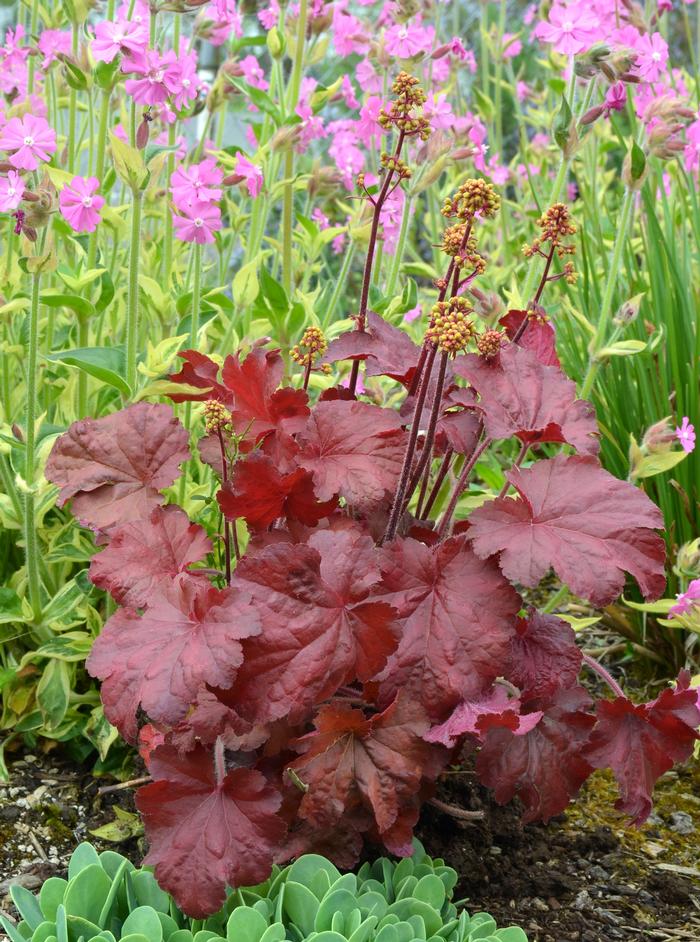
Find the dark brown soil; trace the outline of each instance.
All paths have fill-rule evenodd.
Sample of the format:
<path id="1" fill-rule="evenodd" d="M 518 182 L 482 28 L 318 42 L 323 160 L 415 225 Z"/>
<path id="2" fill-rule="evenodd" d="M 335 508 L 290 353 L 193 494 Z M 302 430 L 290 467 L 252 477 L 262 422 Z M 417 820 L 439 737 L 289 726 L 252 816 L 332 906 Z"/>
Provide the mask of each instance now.
<path id="1" fill-rule="evenodd" d="M 695 797 L 692 772 L 682 770 L 667 777 L 660 785 L 661 807 L 679 809 L 656 815 L 642 829 L 630 831 L 612 807 L 614 785 L 607 776 L 596 773 L 573 810 L 545 825 L 520 825 L 518 805 L 497 806 L 488 792 L 476 784 L 468 771 L 452 774 L 438 794 L 441 799 L 466 810 L 484 810 L 484 821 L 465 823 L 428 805 L 416 832 L 431 855 L 442 857 L 461 874 L 457 890 L 470 912 L 488 910 L 501 925 L 520 925 L 532 942 L 607 942 L 611 940 L 658 940 L 700 942 L 700 829 L 700 796 Z"/>
<path id="2" fill-rule="evenodd" d="M 697 766 L 666 775 L 660 784 L 657 817 L 638 831 L 628 831 L 611 807 L 615 789 L 609 778 L 597 773 L 572 811 L 547 825 L 521 826 L 516 804 L 500 808 L 466 771 L 447 775 L 438 793 L 441 800 L 463 809 L 485 811 L 484 821 L 464 823 L 430 805 L 425 808 L 417 833 L 430 854 L 442 857 L 459 872 L 458 898 L 466 898 L 469 911 L 490 911 L 501 925 L 521 925 L 532 942 L 607 942 L 613 940 L 659 940 L 663 942 L 700 942 L 700 770 Z M 127 834 L 135 819 L 125 818 L 125 838 L 115 843 L 96 837 L 91 831 L 115 820 L 115 807 L 130 814 L 134 811 L 131 788 L 100 795 L 97 789 L 115 782 L 95 780 L 88 770 L 76 770 L 73 764 L 54 753 L 47 756 L 18 756 L 8 761 L 12 781 L 0 790 L 0 909 L 10 913 L 9 883 L 17 882 L 35 891 L 48 876 L 64 874 L 70 854 L 80 840 L 88 839 L 100 848 L 111 847 L 138 862 L 145 850 L 142 836 Z"/>

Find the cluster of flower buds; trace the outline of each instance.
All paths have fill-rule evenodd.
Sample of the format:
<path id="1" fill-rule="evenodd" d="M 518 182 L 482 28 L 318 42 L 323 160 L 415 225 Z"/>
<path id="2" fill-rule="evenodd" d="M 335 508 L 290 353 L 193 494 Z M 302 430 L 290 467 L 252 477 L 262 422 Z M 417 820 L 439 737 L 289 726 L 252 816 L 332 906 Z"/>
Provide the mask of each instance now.
<path id="1" fill-rule="evenodd" d="M 469 233 L 469 223 L 462 222 L 444 229 L 441 248 L 446 255 L 454 259 L 455 266 L 459 269 L 469 266 L 473 269 L 474 274 L 483 274 L 486 268 L 486 262 L 483 256 L 477 250 L 476 238 Z"/>
<path id="2" fill-rule="evenodd" d="M 320 328 L 311 326 L 305 330 L 299 343 L 293 347 L 290 353 L 292 359 L 299 364 L 305 366 L 311 366 L 317 358 L 325 353 L 328 347 L 328 344 L 324 334 Z"/>
<path id="3" fill-rule="evenodd" d="M 231 430 L 231 416 L 229 410 L 219 400 L 208 400 L 204 403 L 203 412 L 205 429 L 207 434 L 224 433 L 229 433 Z"/>
<path id="4" fill-rule="evenodd" d="M 463 297 L 453 297 L 446 301 L 438 302 L 432 307 L 430 325 L 426 331 L 426 339 L 435 344 L 441 352 L 455 355 L 466 347 L 475 334 L 475 328 L 470 316 L 474 313 L 468 301 Z"/>
<path id="5" fill-rule="evenodd" d="M 543 250 L 542 246 L 549 243 L 551 253 L 562 259 L 566 256 L 575 254 L 576 249 L 575 245 L 566 242 L 567 237 L 575 234 L 577 229 L 571 218 L 569 210 L 563 203 L 556 203 L 545 211 L 536 223 L 541 230 L 541 235 L 534 239 L 532 243 L 523 245 L 523 253 L 528 259 L 536 254 L 546 258 L 550 254 Z M 564 264 L 561 276 L 553 276 L 550 281 L 562 276 L 569 284 L 575 283 L 577 277 L 572 261 Z"/>
<path id="6" fill-rule="evenodd" d="M 505 331 L 490 328 L 477 335 L 476 342 L 477 349 L 480 355 L 487 359 L 491 359 L 495 357 L 506 343 L 508 343 L 508 338 Z"/>
<path id="7" fill-rule="evenodd" d="M 380 159 L 382 167 L 398 175 L 398 179 L 403 180 L 410 178 L 412 172 L 404 161 L 399 157 L 383 152 Z"/>
<path id="8" fill-rule="evenodd" d="M 495 216 L 500 207 L 500 198 L 494 186 L 486 180 L 477 178 L 470 178 L 460 185 L 453 197 L 445 199 L 441 212 L 446 218 L 458 218 L 466 222 L 471 222 L 477 217 L 483 219 Z"/>
<path id="9" fill-rule="evenodd" d="M 426 100 L 426 95 L 419 83 L 418 79 L 402 70 L 396 78 L 393 84 L 392 89 L 396 97 L 391 103 L 388 109 L 381 109 L 377 120 L 381 127 L 388 131 L 395 127 L 404 137 L 417 137 L 425 141 L 430 136 L 431 130 L 429 122 L 421 113 L 417 113 L 415 109 L 420 109 Z"/>
<path id="10" fill-rule="evenodd" d="M 611 84 L 619 81 L 633 83 L 638 83 L 641 79 L 631 71 L 635 63 L 635 53 L 632 49 L 621 48 L 613 50 L 608 46 L 602 43 L 596 43 L 584 53 L 576 57 L 575 72 L 581 78 L 591 79 L 602 73 Z"/>

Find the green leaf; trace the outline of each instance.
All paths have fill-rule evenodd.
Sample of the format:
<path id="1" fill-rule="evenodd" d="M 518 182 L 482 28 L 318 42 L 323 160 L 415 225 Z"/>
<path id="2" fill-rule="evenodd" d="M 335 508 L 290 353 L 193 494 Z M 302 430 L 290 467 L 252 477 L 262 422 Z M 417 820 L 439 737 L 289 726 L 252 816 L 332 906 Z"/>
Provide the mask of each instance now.
<path id="1" fill-rule="evenodd" d="M 58 362 L 75 367 L 104 383 L 111 385 L 126 397 L 131 396 L 131 389 L 124 378 L 125 368 L 125 356 L 122 347 L 86 347 L 63 351 L 55 352 L 45 355 L 46 360 Z"/>
<path id="2" fill-rule="evenodd" d="M 43 614 L 43 621 L 45 625 L 60 624 L 65 627 L 77 625 L 83 621 L 83 614 L 79 609 L 85 600 L 84 592 L 77 580 L 78 576 L 66 582 L 45 608 Z"/>
<path id="3" fill-rule="evenodd" d="M 249 85 L 240 79 L 225 75 L 225 79 L 254 104 L 265 114 L 269 115 L 278 127 L 282 121 L 280 110 L 268 94 L 264 91 Z"/>
<path id="4" fill-rule="evenodd" d="M 570 106 L 565 95 L 562 95 L 562 100 L 560 108 L 554 122 L 553 130 L 555 141 L 562 150 L 568 145 L 571 126 L 573 118 Z"/>
<path id="5" fill-rule="evenodd" d="M 44 921 L 44 919 L 40 905 L 36 897 L 27 889 L 19 885 L 12 885 L 10 888 L 10 895 L 15 906 L 23 919 L 33 931 Z"/>
<path id="6" fill-rule="evenodd" d="M 94 305 L 87 299 L 77 295 L 69 294 L 61 294 L 43 293 L 40 298 L 41 303 L 52 308 L 58 308 L 65 307 L 70 309 L 82 317 L 90 317 L 95 315 L 96 311 Z"/>
<path id="7" fill-rule="evenodd" d="M 269 273 L 265 267 L 262 267 L 260 271 L 260 278 L 261 292 L 263 297 L 273 311 L 282 316 L 286 314 L 289 308 L 289 300 L 286 292 L 283 286 Z"/>
<path id="8" fill-rule="evenodd" d="M 45 725 L 50 730 L 54 730 L 59 727 L 65 716 L 68 707 L 71 687 L 71 676 L 70 669 L 66 663 L 52 658 L 44 669 L 36 691 L 37 704 L 41 710 Z"/>
<path id="9" fill-rule="evenodd" d="M 598 357 L 621 356 L 631 356 L 643 352 L 647 346 L 646 342 L 639 340 L 629 339 L 616 342 L 609 346 L 605 347 L 598 352 Z"/>
<path id="10" fill-rule="evenodd" d="M 644 174 L 646 167 L 646 157 L 643 150 L 635 141 L 632 144 L 630 151 L 630 170 L 632 179 L 636 182 L 641 179 Z"/>
<path id="11" fill-rule="evenodd" d="M 127 935 L 134 933 L 142 934 L 152 942 L 162 942 L 163 935 L 161 923 L 155 910 L 149 906 L 140 906 L 131 912 L 127 917 L 122 927 L 121 931 L 122 939 Z"/>
<path id="12" fill-rule="evenodd" d="M 421 878 L 414 889 L 413 894 L 415 898 L 427 903 L 437 910 L 440 910 L 445 900 L 446 893 L 444 884 L 440 878 L 432 873 Z"/>
<path id="13" fill-rule="evenodd" d="M 495 938 L 500 942 L 529 942 L 525 933 L 520 927 L 508 927 L 496 931 Z"/>
<path id="14" fill-rule="evenodd" d="M 632 479 L 636 480 L 651 477 L 669 471 L 681 462 L 688 457 L 686 452 L 681 450 L 673 451 L 654 453 L 645 456 L 634 465 L 631 474 Z"/>
<path id="15" fill-rule="evenodd" d="M 288 879 L 285 888 L 283 905 L 285 911 L 294 924 L 306 935 L 314 931 L 314 923 L 319 904 L 318 900 L 308 887 L 295 881 Z"/>
<path id="16" fill-rule="evenodd" d="M 156 911 L 167 913 L 169 909 L 170 898 L 166 892 L 160 888 L 153 873 L 147 870 L 137 870 L 130 874 L 130 880 L 134 893 L 139 905 L 152 907 Z"/>
<path id="17" fill-rule="evenodd" d="M 257 910 L 247 906 L 242 906 L 234 909 L 228 920 L 226 928 L 226 937 L 229 942 L 260 942 L 269 924 Z"/>
<path id="18" fill-rule="evenodd" d="M 601 621 L 602 616 L 580 617 L 573 616 L 565 613 L 557 613 L 557 617 L 570 625 L 575 631 L 579 631 L 589 627 Z"/>
<path id="19" fill-rule="evenodd" d="M 54 658 L 68 662 L 77 662 L 85 660 L 91 649 L 93 641 L 92 637 L 85 632 L 70 632 L 63 635 L 58 636 L 43 644 L 34 651 L 29 652 L 29 658 L 40 657 Z M 26 654 L 22 660 L 23 665 L 28 658 Z"/>
<path id="20" fill-rule="evenodd" d="M 115 819 L 95 829 L 90 830 L 90 834 L 107 841 L 118 843 L 143 834 L 144 829 L 139 815 L 114 806 Z"/>
<path id="21" fill-rule="evenodd" d="M 95 849 L 88 842 L 81 842 L 73 852 L 69 861 L 68 874 L 69 880 L 78 875 L 84 869 L 95 864 L 99 864 L 99 858 Z"/>
<path id="22" fill-rule="evenodd" d="M 22 622 L 27 620 L 23 613 L 22 603 L 20 598 L 14 590 L 8 587 L 0 587 L 0 624 L 16 622 Z"/>
<path id="23" fill-rule="evenodd" d="M 241 267 L 233 278 L 232 289 L 234 301 L 240 310 L 248 307 L 254 302 L 258 295 L 260 288 L 257 273 L 259 263 L 259 259 L 255 257 L 252 261 Z"/>
<path id="24" fill-rule="evenodd" d="M 111 885 L 111 880 L 99 863 L 93 863 L 81 869 L 75 876 L 70 879 L 65 893 L 64 904 L 67 916 L 78 916 L 91 922 L 97 923 L 105 901 L 110 893 Z M 96 859 L 97 855 L 93 848 L 90 848 Z"/>
<path id="25" fill-rule="evenodd" d="M 121 180 L 134 190 L 141 190 L 146 183 L 149 175 L 141 152 L 137 149 L 119 138 L 114 132 L 110 132 L 110 146 L 115 169 Z"/>
<path id="26" fill-rule="evenodd" d="M 0 924 L 5 931 L 11 942 L 28 942 L 19 932 L 13 923 L 12 923 L 1 914 L 0 915 Z"/>

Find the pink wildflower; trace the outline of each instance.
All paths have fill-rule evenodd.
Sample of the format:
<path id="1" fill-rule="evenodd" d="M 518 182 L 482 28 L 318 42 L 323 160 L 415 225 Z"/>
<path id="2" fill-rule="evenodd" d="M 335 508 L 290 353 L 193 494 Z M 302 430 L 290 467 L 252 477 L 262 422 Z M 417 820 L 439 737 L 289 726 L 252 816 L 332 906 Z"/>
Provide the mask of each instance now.
<path id="1" fill-rule="evenodd" d="M 151 105 L 162 103 L 172 94 L 179 90 L 179 74 L 178 57 L 172 49 L 162 57 L 156 50 L 148 50 L 123 61 L 121 72 L 134 73 L 141 78 L 129 79 L 125 82 L 125 90 L 137 103 Z"/>
<path id="2" fill-rule="evenodd" d="M 175 108 L 181 110 L 197 97 L 200 81 L 197 71 L 197 59 L 195 54 L 189 53 L 182 49 L 176 61 L 173 76 L 174 87 L 172 101 Z"/>
<path id="3" fill-rule="evenodd" d="M 528 99 L 531 95 L 532 91 L 529 85 L 525 82 L 519 79 L 516 83 L 516 94 L 518 101 L 522 103 Z"/>
<path id="4" fill-rule="evenodd" d="M 445 92 L 433 92 L 428 97 L 424 106 L 424 115 L 430 121 L 431 127 L 435 130 L 448 130 L 453 126 L 454 120 L 451 104 L 447 101 Z"/>
<path id="5" fill-rule="evenodd" d="M 385 33 L 385 48 L 390 55 L 405 59 L 430 51 L 432 47 L 435 33 L 434 27 L 424 27 L 419 23 L 403 23 L 394 25 Z"/>
<path id="6" fill-rule="evenodd" d="M 71 32 L 67 30 L 49 29 L 44 29 L 38 40 L 37 47 L 44 57 L 41 63 L 41 68 L 47 70 L 54 60 L 55 62 L 59 55 L 71 55 L 72 43 Z"/>
<path id="7" fill-rule="evenodd" d="M 361 21 L 354 16 L 345 13 L 336 6 L 333 12 L 332 28 L 334 45 L 337 55 L 344 57 L 355 53 L 364 54 L 369 44 L 369 38 Z"/>
<path id="8" fill-rule="evenodd" d="M 246 83 L 251 86 L 262 90 L 266 90 L 270 87 L 264 76 L 264 72 L 257 59 L 254 55 L 250 54 L 242 59 L 237 63 L 241 70 Z"/>
<path id="9" fill-rule="evenodd" d="M 272 0 L 265 9 L 258 11 L 257 15 L 261 25 L 268 31 L 278 24 L 280 9 L 277 0 Z"/>
<path id="10" fill-rule="evenodd" d="M 9 171 L 6 177 L 0 177 L 0 211 L 7 212 L 17 209 L 22 199 L 25 189 L 24 181 L 16 171 Z"/>
<path id="11" fill-rule="evenodd" d="M 214 233 L 221 229 L 221 212 L 219 206 L 215 203 L 194 203 L 189 206 L 186 215 L 173 214 L 173 222 L 176 236 L 180 241 L 193 242 L 200 244 L 211 243 L 215 241 Z"/>
<path id="12" fill-rule="evenodd" d="M 220 186 L 224 176 L 223 171 L 216 165 L 216 161 L 212 158 L 208 158 L 197 164 L 193 164 L 188 167 L 179 166 L 174 172 L 171 178 L 171 192 L 174 204 L 178 210 L 186 212 L 190 204 L 212 202 L 222 199 L 223 191 Z"/>
<path id="13" fill-rule="evenodd" d="M 9 159 L 10 163 L 19 169 L 30 170 L 36 170 L 41 162 L 50 160 L 50 155 L 56 151 L 56 134 L 45 119 L 31 114 L 27 114 L 22 117 L 14 117 L 10 119 L 0 133 L 0 149 L 11 152 Z"/>
<path id="14" fill-rule="evenodd" d="M 134 21 L 122 20 L 115 22 L 105 20 L 97 23 L 95 27 L 95 38 L 92 42 L 91 49 L 94 58 L 99 61 L 110 62 L 119 54 L 132 54 L 137 55 L 144 52 L 148 46 L 149 36 L 148 31 L 144 25 Z"/>
<path id="15" fill-rule="evenodd" d="M 554 50 L 565 55 L 574 55 L 583 51 L 595 42 L 599 23 L 598 17 L 578 3 L 567 7 L 561 6 L 555 6 L 550 10 L 548 20 L 539 23 L 535 29 L 534 34 L 538 38 L 553 45 Z"/>
<path id="16" fill-rule="evenodd" d="M 250 161 L 240 152 L 236 156 L 236 164 L 234 172 L 241 177 L 246 186 L 249 196 L 253 198 L 257 197 L 261 191 L 264 180 L 261 168 Z"/>
<path id="17" fill-rule="evenodd" d="M 101 182 L 95 177 L 87 178 L 76 176 L 61 191 L 59 198 L 59 206 L 62 214 L 71 227 L 77 232 L 93 232 L 96 228 L 100 218 L 100 211 L 105 201 L 103 197 L 97 193 Z"/>
<path id="18" fill-rule="evenodd" d="M 671 616 L 685 614 L 693 608 L 700 599 L 700 579 L 695 579 L 690 582 L 686 591 L 676 596 L 676 603 L 668 610 Z"/>
<path id="19" fill-rule="evenodd" d="M 695 450 L 696 436 L 694 426 L 689 421 L 688 417 L 684 415 L 681 426 L 676 428 L 676 436 L 686 454 L 689 454 Z"/>
<path id="20" fill-rule="evenodd" d="M 355 125 L 357 135 L 366 147 L 371 146 L 372 141 L 376 141 L 385 131 L 379 123 L 378 119 L 380 112 L 385 105 L 383 99 L 377 95 L 370 95 L 360 110 L 360 116 Z"/>
<path id="21" fill-rule="evenodd" d="M 516 34 L 504 33 L 502 40 L 502 54 L 504 59 L 509 59 L 517 57 L 522 50 L 522 42 Z"/>
<path id="22" fill-rule="evenodd" d="M 382 91 L 382 79 L 373 67 L 368 59 L 363 59 L 357 66 L 355 70 L 355 77 L 362 90 L 367 93 L 374 94 L 378 93 Z"/>
<path id="23" fill-rule="evenodd" d="M 668 60 L 668 45 L 659 32 L 650 35 L 646 34 L 639 37 L 635 46 L 636 60 L 636 68 L 639 75 L 644 81 L 655 82 L 664 74 Z"/>
<path id="24" fill-rule="evenodd" d="M 620 111 L 624 110 L 627 100 L 627 92 L 625 84 L 621 82 L 616 82 L 607 89 L 604 104 L 604 113 L 606 117 L 613 111 Z"/>

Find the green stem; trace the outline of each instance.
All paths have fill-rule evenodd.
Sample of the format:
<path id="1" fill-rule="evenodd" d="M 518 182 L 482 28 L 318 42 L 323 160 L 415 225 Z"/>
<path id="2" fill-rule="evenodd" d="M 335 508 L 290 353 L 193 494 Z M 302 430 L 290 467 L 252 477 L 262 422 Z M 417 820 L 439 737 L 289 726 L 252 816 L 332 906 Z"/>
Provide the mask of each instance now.
<path id="1" fill-rule="evenodd" d="M 141 191 L 133 190 L 131 237 L 130 241 L 128 291 L 127 300 L 126 351 L 126 380 L 132 392 L 136 389 L 136 366 L 139 320 L 139 252 L 142 200 L 142 195 Z"/>
<path id="2" fill-rule="evenodd" d="M 590 354 L 588 368 L 580 392 L 581 398 L 588 398 L 593 388 L 600 365 L 598 354 L 599 350 L 605 345 L 607 331 L 612 311 L 612 304 L 617 281 L 621 266 L 623 252 L 631 221 L 634 201 L 635 191 L 628 187 L 625 193 L 619 220 L 617 226 L 616 236 L 611 259 L 607 269 L 607 277 L 595 334 L 589 348 Z"/>
<path id="3" fill-rule="evenodd" d="M 40 622 L 42 613 L 41 584 L 39 570 L 39 556 L 35 520 L 34 486 L 35 480 L 35 453 L 36 443 L 35 428 L 36 420 L 39 329 L 40 273 L 32 274 L 28 346 L 26 370 L 25 437 L 25 457 L 24 478 L 26 487 L 25 496 L 24 528 L 25 552 L 29 598 L 35 622 Z M 39 251 L 41 256 L 45 239 L 45 229 Z"/>
<path id="4" fill-rule="evenodd" d="M 39 13 L 39 0 L 32 0 L 29 32 L 32 43 L 38 33 Z M 34 89 L 37 57 L 30 54 L 28 64 L 27 97 L 32 96 Z"/>
<path id="5" fill-rule="evenodd" d="M 285 155 L 284 170 L 283 217 L 282 250 L 282 282 L 289 296 L 291 293 L 293 281 L 292 266 L 293 193 L 294 159 L 294 150 L 291 146 Z M 297 27 L 296 43 L 293 67 L 287 92 L 286 110 L 288 114 L 293 114 L 298 102 L 301 82 L 305 45 L 308 8 L 308 0 L 300 0 Z"/>
<path id="6" fill-rule="evenodd" d="M 189 344 L 190 349 L 196 349 L 198 340 L 200 303 L 201 299 L 201 271 L 202 249 L 201 244 L 194 242 L 192 246 L 191 260 L 192 264 L 192 293 Z M 184 505 L 187 478 L 187 466 L 185 465 L 179 484 L 179 504 Z M 184 426 L 190 432 L 192 410 L 192 403 L 188 401 L 185 406 Z"/>
<path id="7" fill-rule="evenodd" d="M 75 173 L 76 165 L 76 150 L 77 104 L 77 90 L 71 87 L 69 95 L 69 117 L 67 151 L 68 167 L 71 173 Z M 77 59 L 78 54 L 79 32 L 79 25 L 75 20 L 72 24 L 72 54 L 74 59 Z"/>
<path id="8" fill-rule="evenodd" d="M 336 278 L 334 290 L 324 315 L 324 324 L 327 326 L 331 323 L 346 282 L 354 257 L 356 249 L 355 244 L 351 242 L 344 254 L 343 262 L 340 270 Z"/>
<path id="9" fill-rule="evenodd" d="M 412 206 L 412 197 L 408 192 L 405 196 L 401 225 L 395 253 L 389 275 L 387 280 L 385 293 L 387 297 L 393 296 L 398 278 L 408 233 Z"/>
<path id="10" fill-rule="evenodd" d="M 163 277 L 165 289 L 169 291 L 172 274 L 173 250 L 173 222 L 169 199 L 167 197 L 164 202 L 164 229 L 163 256 Z M 174 50 L 179 51 L 181 24 L 181 16 L 176 14 L 174 21 L 172 42 Z M 167 158 L 167 172 L 166 179 L 168 188 L 175 168 L 175 151 L 170 151 Z M 168 147 L 175 147 L 177 139 L 177 120 L 168 128 Z"/>

